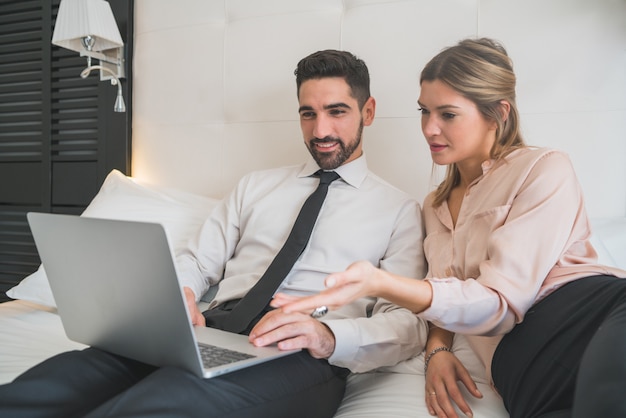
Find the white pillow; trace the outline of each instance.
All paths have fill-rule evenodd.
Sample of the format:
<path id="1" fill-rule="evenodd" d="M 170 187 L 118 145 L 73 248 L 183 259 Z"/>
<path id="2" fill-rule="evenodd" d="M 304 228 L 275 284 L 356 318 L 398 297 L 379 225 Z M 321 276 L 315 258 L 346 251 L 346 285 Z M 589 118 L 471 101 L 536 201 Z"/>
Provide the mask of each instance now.
<path id="1" fill-rule="evenodd" d="M 597 218 L 591 219 L 592 228 L 593 232 L 591 241 L 598 254 L 598 263 L 606 265 L 626 269 L 626 217 L 617 217 L 615 218 Z"/>
<path id="2" fill-rule="evenodd" d="M 117 170 L 113 170 L 107 177 L 97 194 L 81 216 L 136 221 L 161 223 L 164 227 L 174 251 L 176 255 L 186 246 L 188 241 L 199 229 L 217 202 L 217 200 L 183 191 L 140 183 L 126 176 Z M 10 298 L 26 300 L 51 307 L 56 306 L 44 269 L 41 265 L 38 270 L 25 278 L 16 286 L 10 289 L 6 293 Z"/>

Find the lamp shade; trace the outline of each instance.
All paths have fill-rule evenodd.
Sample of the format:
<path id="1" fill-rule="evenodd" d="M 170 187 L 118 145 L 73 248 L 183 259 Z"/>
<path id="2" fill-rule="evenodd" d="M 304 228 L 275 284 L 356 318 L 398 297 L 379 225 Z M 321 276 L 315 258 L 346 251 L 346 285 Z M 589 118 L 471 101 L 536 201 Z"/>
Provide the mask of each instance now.
<path id="1" fill-rule="evenodd" d="M 80 52 L 86 49 L 83 43 L 83 38 L 90 36 L 95 40 L 91 51 L 100 51 L 123 46 L 123 42 L 109 3 L 104 0 L 62 0 L 59 7 L 52 39 L 52 44 L 75 51 Z"/>

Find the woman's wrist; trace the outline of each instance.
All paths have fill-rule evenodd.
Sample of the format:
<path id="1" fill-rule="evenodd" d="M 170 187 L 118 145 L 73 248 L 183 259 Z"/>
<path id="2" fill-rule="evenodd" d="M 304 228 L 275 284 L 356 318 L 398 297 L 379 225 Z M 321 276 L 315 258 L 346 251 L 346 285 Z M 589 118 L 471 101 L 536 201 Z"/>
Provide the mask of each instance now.
<path id="1" fill-rule="evenodd" d="M 432 288 L 426 281 L 397 275 L 381 269 L 378 269 L 377 277 L 371 285 L 369 294 L 377 296 L 408 309 L 417 314 L 423 311 L 429 307 L 432 300 Z"/>
<path id="2" fill-rule="evenodd" d="M 424 374 L 426 374 L 428 367 L 430 361 L 434 355 L 443 351 L 448 352 L 452 352 L 451 348 L 447 346 L 444 345 L 436 347 L 428 352 L 428 355 L 425 350 L 424 369 Z"/>
<path id="3" fill-rule="evenodd" d="M 371 293 L 372 296 L 382 297 L 386 299 L 390 296 L 390 293 L 394 291 L 393 279 L 390 273 L 380 268 L 377 269 L 378 275 L 377 279 L 373 281 L 374 290 L 373 288 Z"/>

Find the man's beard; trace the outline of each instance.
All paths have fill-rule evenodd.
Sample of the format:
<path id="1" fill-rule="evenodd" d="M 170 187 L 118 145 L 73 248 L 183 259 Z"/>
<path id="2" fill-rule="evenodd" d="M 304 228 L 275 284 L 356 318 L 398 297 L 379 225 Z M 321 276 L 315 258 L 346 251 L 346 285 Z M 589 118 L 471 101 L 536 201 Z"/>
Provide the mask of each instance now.
<path id="1" fill-rule="evenodd" d="M 345 163 L 352 155 L 361 142 L 363 127 L 363 123 L 361 122 L 354 141 L 348 145 L 340 138 L 336 137 L 336 138 L 328 136 L 323 138 L 314 138 L 307 143 L 307 147 L 320 168 L 327 170 L 333 170 Z M 328 143 L 330 142 L 337 143 L 339 147 L 338 151 L 330 153 L 319 152 L 315 147 L 315 143 Z"/>

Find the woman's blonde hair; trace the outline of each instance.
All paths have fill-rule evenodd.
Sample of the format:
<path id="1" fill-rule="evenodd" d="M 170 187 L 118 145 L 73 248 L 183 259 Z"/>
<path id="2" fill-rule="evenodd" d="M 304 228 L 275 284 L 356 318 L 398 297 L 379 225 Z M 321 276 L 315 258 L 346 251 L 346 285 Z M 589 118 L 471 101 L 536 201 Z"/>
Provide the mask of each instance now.
<path id="1" fill-rule="evenodd" d="M 520 131 L 519 114 L 517 108 L 515 91 L 516 79 L 512 63 L 505 49 L 497 42 L 488 38 L 462 40 L 456 45 L 445 49 L 433 58 L 423 69 L 420 78 L 420 86 L 423 81 L 442 81 L 466 98 L 474 102 L 480 112 L 488 119 L 497 122 L 496 139 L 490 153 L 491 158 L 499 160 L 514 150 L 526 146 Z M 445 178 L 435 191 L 434 205 L 439 206 L 448 198 L 452 190 L 460 181 L 460 173 L 455 163 L 448 165 Z M 502 111 L 501 100 L 510 103 L 510 110 L 507 116 Z"/>

